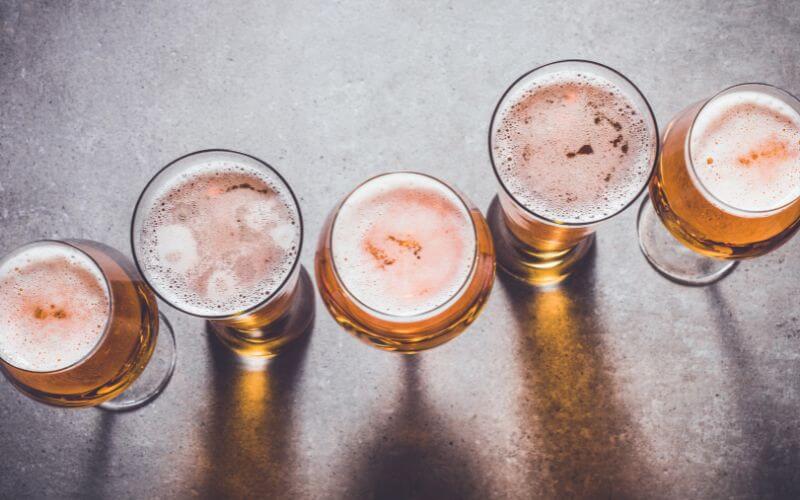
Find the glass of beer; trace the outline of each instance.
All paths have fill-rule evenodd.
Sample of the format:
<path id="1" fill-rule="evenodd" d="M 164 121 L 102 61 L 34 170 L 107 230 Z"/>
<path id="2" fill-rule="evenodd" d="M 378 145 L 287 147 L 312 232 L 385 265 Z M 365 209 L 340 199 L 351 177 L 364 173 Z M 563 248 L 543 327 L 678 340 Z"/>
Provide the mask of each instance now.
<path id="1" fill-rule="evenodd" d="M 489 294 L 494 280 L 494 252 L 490 231 L 478 208 L 450 186 L 431 176 L 413 172 L 393 172 L 376 176 L 360 185 L 340 202 L 329 217 L 320 236 L 315 261 L 317 281 L 322 298 L 335 320 L 359 338 L 374 346 L 385 350 L 412 353 L 437 346 L 457 336 L 477 317 Z"/>
<path id="2" fill-rule="evenodd" d="M 307 332 L 312 322 L 314 309 L 313 288 L 307 273 L 299 264 L 303 235 L 302 217 L 296 197 L 287 183 L 276 170 L 255 157 L 227 150 L 206 150 L 189 154 L 173 161 L 156 174 L 143 191 L 134 211 L 131 237 L 135 261 L 146 280 L 160 298 L 185 313 L 208 320 L 220 341 L 248 362 L 271 359 Z"/>
<path id="3" fill-rule="evenodd" d="M 596 226 L 630 206 L 645 188 L 652 174 L 658 151 L 657 125 L 647 100 L 629 79 L 609 67 L 589 61 L 565 60 L 544 65 L 522 75 L 505 92 L 496 106 L 490 125 L 489 146 L 491 161 L 501 188 L 489 211 L 488 218 L 496 243 L 498 264 L 510 275 L 534 285 L 556 284 L 567 277 L 592 245 Z"/>
<path id="4" fill-rule="evenodd" d="M 725 277 L 742 259 L 760 256 L 780 246 L 794 234 L 800 222 L 800 101 L 785 91 L 767 84 L 741 84 L 729 88 L 708 99 L 691 105 L 674 118 L 664 133 L 662 150 L 655 175 L 649 187 L 649 197 L 641 205 L 638 222 L 640 247 L 650 264 L 663 275 L 676 282 L 689 285 L 707 285 Z"/>
<path id="5" fill-rule="evenodd" d="M 144 405 L 159 395 L 169 382 L 175 366 L 176 352 L 173 332 L 163 316 L 160 322 L 156 300 L 129 259 L 106 245 L 82 240 L 42 240 L 22 246 L 0 259 L 0 371 L 25 395 L 44 403 L 66 407 L 100 406 L 110 410 L 130 410 Z"/>

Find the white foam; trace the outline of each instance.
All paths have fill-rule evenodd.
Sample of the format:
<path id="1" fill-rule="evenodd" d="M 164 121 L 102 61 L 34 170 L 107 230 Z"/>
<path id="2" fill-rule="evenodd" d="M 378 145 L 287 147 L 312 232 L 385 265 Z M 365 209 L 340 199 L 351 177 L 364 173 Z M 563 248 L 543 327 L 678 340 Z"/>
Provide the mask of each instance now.
<path id="1" fill-rule="evenodd" d="M 244 221 L 250 229 L 257 231 L 266 230 L 273 231 L 276 229 L 268 227 L 281 221 L 276 220 L 275 214 L 279 211 L 278 201 L 274 199 L 268 200 L 258 200 L 249 204 L 243 217 Z M 287 237 L 290 241 L 295 231 L 292 225 L 288 225 L 289 231 L 293 234 L 288 234 Z M 286 224 L 280 224 L 279 227 L 286 227 Z"/>
<path id="2" fill-rule="evenodd" d="M 64 369 L 85 358 L 103 337 L 110 312 L 108 288 L 101 271 L 89 257 L 69 245 L 55 242 L 40 242 L 23 247 L 5 258 L 0 265 L 0 357 L 13 366 L 30 371 L 46 372 Z"/>
<path id="3" fill-rule="evenodd" d="M 299 211 L 287 186 L 273 171 L 247 157 L 230 153 L 224 157 L 197 155 L 179 168 L 162 173 L 152 194 L 143 198 L 134 234 L 134 246 L 138 261 L 150 283 L 167 301 L 192 314 L 209 317 L 232 315 L 251 308 L 266 300 L 285 280 L 294 267 L 301 238 Z"/>
<path id="4" fill-rule="evenodd" d="M 335 268 L 346 289 L 364 305 L 383 314 L 405 317 L 420 315 L 440 307 L 457 295 L 470 275 L 475 257 L 476 239 L 470 214 L 463 202 L 451 189 L 439 181 L 421 174 L 398 172 L 376 177 L 363 184 L 347 198 L 339 210 L 332 229 L 332 251 Z"/>
<path id="5" fill-rule="evenodd" d="M 800 113 L 785 102 L 769 93 L 742 89 L 722 94 L 709 101 L 696 118 L 692 131 L 690 147 L 694 170 L 702 185 L 722 204 L 715 203 L 724 210 L 728 209 L 725 204 L 742 211 L 770 211 L 785 205 L 800 197 Z"/>
<path id="6" fill-rule="evenodd" d="M 156 231 L 156 239 L 157 243 L 156 248 L 158 259 L 163 262 L 167 262 L 176 273 L 186 273 L 200 262 L 197 247 L 197 243 L 193 236 L 190 228 L 182 224 L 170 224 L 158 228 Z"/>
<path id="7" fill-rule="evenodd" d="M 518 83 L 503 100 L 493 123 L 492 138 L 492 154 L 500 179 L 516 200 L 533 213 L 552 221 L 576 224 L 586 224 L 602 220 L 622 210 L 640 193 L 649 178 L 655 158 L 657 137 L 647 109 L 638 109 L 637 100 L 627 95 L 618 85 L 603 77 L 586 71 L 563 70 L 528 78 Z"/>
<path id="8" fill-rule="evenodd" d="M 277 224 L 272 228 L 268 230 L 268 232 L 274 242 L 288 253 L 291 252 L 292 246 L 296 244 L 295 236 L 297 232 L 296 226 L 283 223 L 285 224 Z"/>

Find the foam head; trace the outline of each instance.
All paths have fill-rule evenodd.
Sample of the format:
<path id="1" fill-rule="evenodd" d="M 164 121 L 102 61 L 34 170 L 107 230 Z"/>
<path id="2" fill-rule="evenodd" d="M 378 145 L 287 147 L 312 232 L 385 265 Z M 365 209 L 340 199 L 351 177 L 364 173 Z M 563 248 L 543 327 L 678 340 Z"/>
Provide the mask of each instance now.
<path id="1" fill-rule="evenodd" d="M 294 268 L 297 259 L 301 238 L 301 224 L 299 210 L 289 188 L 273 170 L 255 159 L 234 153 L 222 152 L 195 153 L 178 161 L 160 173 L 148 188 L 140 201 L 134 223 L 134 250 L 137 261 L 151 286 L 167 301 L 186 312 L 200 316 L 211 317 L 234 315 L 262 303 L 282 285 Z"/>
<path id="2" fill-rule="evenodd" d="M 614 215 L 632 202 L 646 185 L 653 167 L 657 148 L 657 135 L 654 121 L 645 101 L 630 83 L 607 69 L 590 63 L 567 62 L 550 65 L 534 71 L 516 83 L 503 98 L 493 120 L 491 135 L 493 161 L 500 180 L 516 201 L 531 212 L 549 221 L 573 224 L 590 224 Z"/>
<path id="3" fill-rule="evenodd" d="M 55 242 L 39 242 L 22 247 L 0 261 L 0 356 L 6 362 L 20 369 L 39 372 L 57 371 L 75 364 L 87 356 L 103 337 L 110 314 L 109 292 L 105 278 L 93 260 L 82 252 L 67 244 Z"/>
<path id="4" fill-rule="evenodd" d="M 470 275 L 475 257 L 476 239 L 473 223 L 466 205 L 452 189 L 436 179 L 417 173 L 399 172 L 375 177 L 358 187 L 342 204 L 334 220 L 331 237 L 332 256 L 336 271 L 346 289 L 359 301 L 374 311 L 391 316 L 409 317 L 427 313 L 443 305 L 457 295 Z"/>
<path id="5" fill-rule="evenodd" d="M 716 200 L 723 211 L 732 208 L 748 212 L 762 212 L 777 209 L 797 199 L 800 195 L 800 103 L 774 88 L 755 85 L 745 85 L 730 89 L 713 98 L 701 109 L 692 127 L 690 142 L 691 160 L 698 180 Z"/>

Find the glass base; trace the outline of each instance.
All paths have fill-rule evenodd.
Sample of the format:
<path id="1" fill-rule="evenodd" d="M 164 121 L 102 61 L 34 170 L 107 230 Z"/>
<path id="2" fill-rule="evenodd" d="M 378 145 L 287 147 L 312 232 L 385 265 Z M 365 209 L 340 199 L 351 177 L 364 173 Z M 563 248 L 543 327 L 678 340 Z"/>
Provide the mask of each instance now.
<path id="1" fill-rule="evenodd" d="M 648 195 L 644 199 L 639 210 L 637 222 L 639 245 L 642 252 L 651 266 L 663 276 L 677 283 L 692 286 L 705 286 L 716 282 L 729 274 L 738 265 L 738 261 L 725 260 L 708 257 L 691 250 L 674 237 L 664 225 L 655 210 Z"/>
<path id="2" fill-rule="evenodd" d="M 309 275 L 305 268 L 301 267 L 295 296 L 292 300 L 288 311 L 276 321 L 258 329 L 245 331 L 230 327 L 216 321 L 209 321 L 210 328 L 216 335 L 219 341 L 241 358 L 241 364 L 250 368 L 256 368 L 264 365 L 266 361 L 274 357 L 311 331 L 315 315 L 315 301 L 313 284 Z"/>
<path id="3" fill-rule="evenodd" d="M 141 407 L 151 402 L 161 394 L 168 384 L 174 372 L 177 359 L 176 343 L 172 327 L 164 315 L 159 312 L 159 330 L 154 351 L 146 367 L 136 380 L 121 394 L 115 398 L 98 405 L 101 409 L 111 411 L 130 411 Z"/>
<path id="4" fill-rule="evenodd" d="M 507 227 L 499 200 L 496 196 L 491 202 L 487 215 L 487 219 L 494 239 L 496 256 L 498 266 L 509 275 L 522 282 L 539 287 L 543 287 L 558 284 L 569 276 L 590 250 L 594 241 L 594 233 L 587 236 L 576 245 L 566 250 L 542 252 L 530 247 L 516 238 Z"/>

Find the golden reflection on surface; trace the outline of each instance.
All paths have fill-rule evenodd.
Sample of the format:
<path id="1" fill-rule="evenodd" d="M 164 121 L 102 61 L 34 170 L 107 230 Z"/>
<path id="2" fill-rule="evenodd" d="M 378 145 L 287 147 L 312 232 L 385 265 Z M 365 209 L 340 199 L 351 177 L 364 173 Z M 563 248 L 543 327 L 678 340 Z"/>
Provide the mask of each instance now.
<path id="1" fill-rule="evenodd" d="M 541 460 L 545 461 L 547 489 L 559 497 L 650 497 L 655 492 L 637 491 L 647 473 L 634 426 L 616 394 L 612 371 L 605 358 L 604 331 L 601 315 L 594 302 L 593 260 L 590 260 L 577 274 L 555 289 L 531 289 L 505 278 L 501 281 L 512 300 L 522 360 L 523 398 L 520 408 L 523 425 L 533 429 L 530 446 L 543 454 L 535 456 L 529 467 L 534 471 L 542 468 Z"/>
<path id="2" fill-rule="evenodd" d="M 297 431 L 294 424 L 293 413 L 294 396 L 299 375 L 302 371 L 308 336 L 260 369 L 244 366 L 234 354 L 219 342 L 210 327 L 206 330 L 214 364 L 210 414 L 210 420 L 204 430 L 206 471 L 204 484 L 198 495 L 209 498 L 249 498 L 261 492 L 282 492 L 289 496 L 296 486 L 293 474 L 299 459 L 292 440 Z"/>
<path id="3" fill-rule="evenodd" d="M 266 399 L 270 396 L 267 382 L 266 371 L 245 371 L 241 374 L 239 383 L 237 384 L 238 396 L 243 403 L 245 413 L 261 412 L 265 406 Z"/>
<path id="4" fill-rule="evenodd" d="M 227 433 L 230 437 L 231 442 L 237 443 L 237 454 L 245 457 L 248 464 L 258 461 L 263 451 L 263 446 L 259 439 L 260 430 L 264 427 L 269 428 L 277 423 L 274 412 L 269 413 L 265 411 L 276 404 L 273 389 L 268 382 L 268 375 L 266 371 L 243 371 L 234 380 L 232 389 L 235 391 L 237 404 L 231 410 L 227 424 Z M 242 485 L 237 481 L 232 481 L 234 488 Z M 227 475 L 225 479 L 232 479 Z"/>

